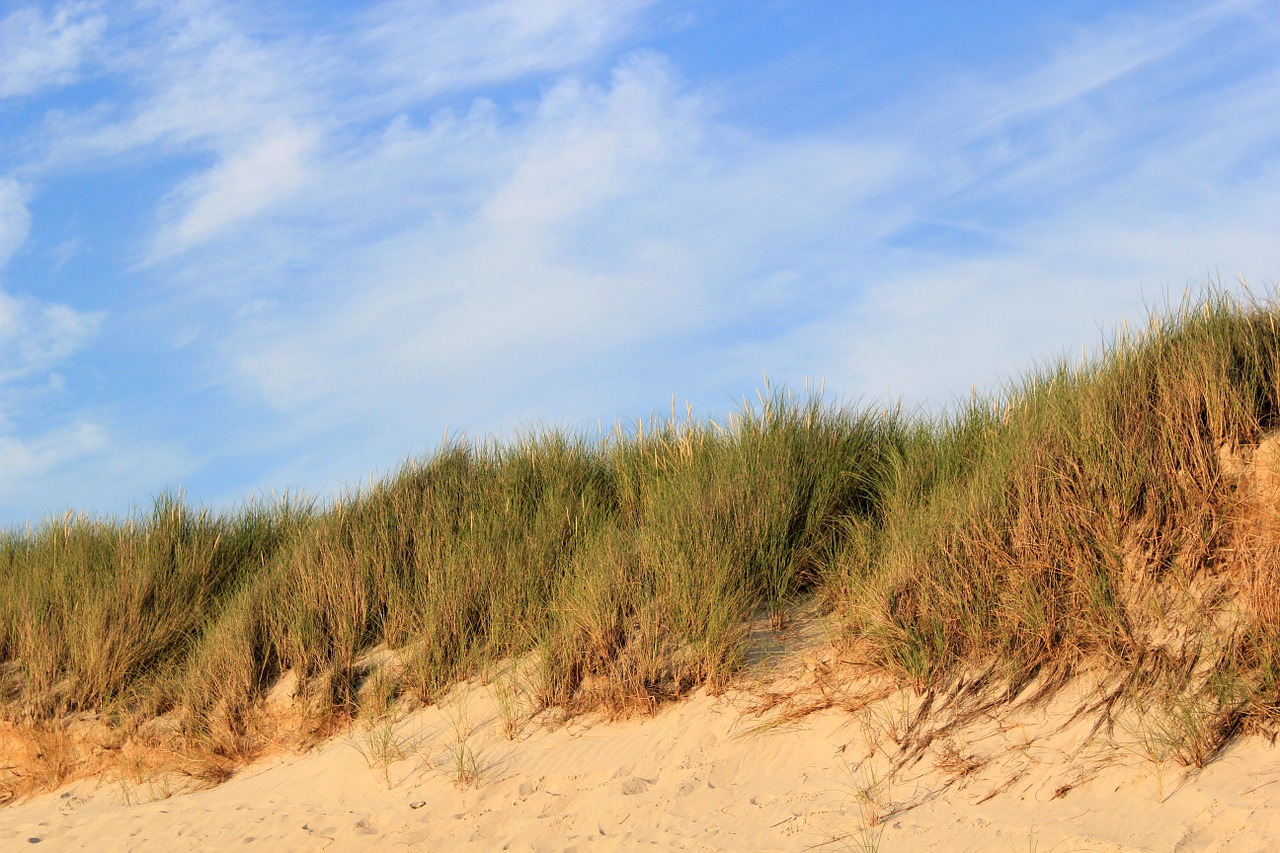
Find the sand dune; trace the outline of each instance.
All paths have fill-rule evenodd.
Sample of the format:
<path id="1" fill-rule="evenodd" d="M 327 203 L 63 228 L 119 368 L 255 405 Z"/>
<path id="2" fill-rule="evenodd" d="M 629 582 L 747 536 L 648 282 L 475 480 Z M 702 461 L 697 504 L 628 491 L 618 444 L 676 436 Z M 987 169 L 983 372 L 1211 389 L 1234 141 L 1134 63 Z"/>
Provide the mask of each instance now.
<path id="1" fill-rule="evenodd" d="M 462 685 L 443 703 L 397 720 L 364 725 L 305 754 L 282 756 L 247 768 L 219 788 L 172 794 L 169 782 L 80 781 L 60 791 L 0 810 L 0 846 L 58 850 L 363 850 L 380 849 L 558 851 L 612 850 L 1151 851 L 1267 851 L 1280 849 L 1280 752 L 1263 739 L 1239 739 L 1203 769 L 1190 771 L 1166 755 L 1161 733 L 1132 715 L 1109 730 L 1094 731 L 1097 714 L 1074 715 L 1099 688 L 1079 681 L 1041 705 L 1016 705 L 997 714 L 972 714 L 942 697 L 920 697 L 842 668 L 832 651 L 811 649 L 787 657 L 766 676 L 715 696 L 704 693 L 629 721 L 527 719 L 517 732 L 504 724 L 513 700 L 495 683 Z"/>

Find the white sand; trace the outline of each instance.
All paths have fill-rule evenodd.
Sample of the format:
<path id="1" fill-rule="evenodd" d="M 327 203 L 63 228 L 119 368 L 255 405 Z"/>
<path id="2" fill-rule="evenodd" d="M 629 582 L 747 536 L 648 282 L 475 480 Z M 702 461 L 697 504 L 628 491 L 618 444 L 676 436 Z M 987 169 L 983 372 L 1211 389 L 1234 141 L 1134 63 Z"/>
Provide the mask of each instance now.
<path id="1" fill-rule="evenodd" d="M 898 692 L 855 713 L 835 707 L 785 722 L 785 704 L 758 716 L 759 690 L 695 696 L 649 717 L 617 723 L 579 720 L 560 727 L 529 723 L 514 740 L 504 737 L 494 689 L 474 684 L 457 689 L 445 705 L 416 712 L 393 726 L 362 727 L 307 754 L 275 759 L 247 768 L 219 788 L 165 797 L 164 783 L 77 782 L 57 793 L 0 809 L 0 849 L 165 851 L 233 849 L 328 851 L 388 849 L 557 851 L 656 850 L 1107 851 L 1280 851 L 1280 751 L 1259 738 L 1239 740 L 1203 770 L 1190 774 L 1174 761 L 1155 762 L 1159 738 L 1141 724 L 1087 741 L 1091 720 L 1070 720 L 1081 693 L 1067 691 L 1046 707 L 1005 711 L 933 739 L 917 760 L 901 766 L 898 743 L 921 699 Z M 791 704 L 819 700 L 840 680 L 809 656 L 809 675 L 772 683 L 790 691 L 806 685 Z M 378 762 L 379 745 L 388 742 L 404 757 Z M 458 786 L 459 769 L 480 775 L 466 788 Z M 934 726 L 947 723 L 945 707 L 930 716 Z"/>

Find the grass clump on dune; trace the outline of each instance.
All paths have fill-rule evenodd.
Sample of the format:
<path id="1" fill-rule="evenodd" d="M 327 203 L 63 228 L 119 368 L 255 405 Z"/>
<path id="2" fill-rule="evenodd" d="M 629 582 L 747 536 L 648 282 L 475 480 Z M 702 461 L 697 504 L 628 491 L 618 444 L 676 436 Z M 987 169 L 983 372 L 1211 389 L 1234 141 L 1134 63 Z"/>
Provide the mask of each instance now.
<path id="1" fill-rule="evenodd" d="M 717 425 L 663 420 L 595 443 L 551 432 L 508 445 L 453 442 L 369 489 L 323 508 L 295 501 L 254 505 L 225 517 L 193 512 L 171 497 L 160 498 L 151 517 L 118 522 L 69 517 L 5 537 L 0 546 L 0 671 L 4 716 L 37 728 L 87 714 L 125 732 L 151 732 L 158 716 L 169 722 L 166 749 L 201 751 L 221 768 L 250 756 L 268 740 L 263 700 L 286 671 L 298 678 L 298 713 L 319 733 L 359 713 L 368 652 L 384 646 L 396 651 L 394 671 L 379 676 L 390 692 L 430 703 L 454 682 L 511 658 L 535 652 L 542 664 L 533 690 L 541 707 L 642 707 L 700 684 L 723 682 L 742 661 L 747 620 L 763 604 L 781 621 L 790 597 L 816 583 L 837 548 L 840 519 L 867 512 L 885 422 L 779 393 Z"/>
<path id="2" fill-rule="evenodd" d="M 995 663 L 1015 688 L 1037 675 L 1059 682 L 1093 661 L 1126 679 L 1126 693 L 1199 708 L 1200 724 L 1219 732 L 1218 746 L 1243 722 L 1267 723 L 1276 715 L 1280 590 L 1280 440 L 1275 433 L 1280 412 L 1280 338 L 1275 308 L 1214 293 L 1155 320 L 1146 335 L 1118 338 L 1098 358 L 1078 366 L 1060 363 L 990 400 L 977 400 L 950 417 L 914 426 L 895 461 L 873 534 L 855 538 L 833 568 L 836 598 L 847 632 L 888 667 L 919 686 L 936 684 L 965 666 Z"/>
<path id="3" fill-rule="evenodd" d="M 743 665 L 751 617 L 766 611 L 780 628 L 796 595 L 819 592 L 848 643 L 900 679 L 928 691 L 976 668 L 1014 694 L 1034 678 L 1051 687 L 1094 664 L 1115 675 L 1127 696 L 1162 696 L 1189 763 L 1203 763 L 1244 723 L 1266 724 L 1280 709 L 1280 438 L 1280 346 L 1275 307 L 1213 293 L 1155 320 L 1145 335 L 1119 338 L 1092 362 L 1056 364 L 1003 391 L 937 418 L 832 406 L 773 392 L 721 422 L 665 419 L 594 442 L 551 431 L 508 444 L 451 442 L 370 488 L 325 506 L 287 499 L 216 516 L 162 496 L 149 516 L 120 521 L 69 516 L 0 536 L 0 715 L 16 738 L 89 718 L 122 741 L 156 741 L 172 752 L 202 756 L 215 778 L 260 750 L 272 736 L 271 692 L 287 673 L 298 680 L 293 712 L 306 730 L 320 734 L 365 711 L 371 652 L 391 657 L 376 678 L 382 706 L 402 695 L 430 703 L 457 680 L 533 655 L 535 706 L 568 709 L 648 707 L 702 684 L 721 685 Z M 16 770 L 0 786 L 22 788 Z"/>

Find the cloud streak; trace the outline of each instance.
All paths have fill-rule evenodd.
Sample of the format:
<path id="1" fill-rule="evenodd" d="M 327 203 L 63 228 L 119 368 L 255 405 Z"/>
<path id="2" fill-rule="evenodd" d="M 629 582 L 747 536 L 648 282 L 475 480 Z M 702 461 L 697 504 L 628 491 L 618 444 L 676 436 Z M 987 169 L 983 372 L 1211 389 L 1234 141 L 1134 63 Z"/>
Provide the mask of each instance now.
<path id="1" fill-rule="evenodd" d="M 152 254 L 152 260 L 180 253 L 212 238 L 224 235 L 235 227 L 277 207 L 301 189 L 308 181 L 321 177 L 310 171 L 308 162 L 318 141 L 318 133 L 283 122 L 265 129 L 261 136 L 233 153 L 212 169 L 185 182 L 176 191 L 170 204 L 182 210 L 159 232 Z"/>
<path id="2" fill-rule="evenodd" d="M 69 3 L 60 5 L 49 15 L 34 7 L 18 8 L 0 20 L 0 100 L 30 96 L 50 88 L 68 85 L 76 79 L 86 58 L 102 37 L 105 26 L 105 17 L 94 12 L 94 4 Z"/>
<path id="3" fill-rule="evenodd" d="M 31 219 L 26 203 L 27 190 L 14 179 L 0 178 L 0 271 L 6 266 L 13 255 L 26 240 L 30 229 Z"/>
<path id="4" fill-rule="evenodd" d="M 372 103 L 386 109 L 388 105 L 415 103 L 438 95 L 569 68 L 595 55 L 627 33 L 652 0 L 618 0 L 608 3 L 579 0 L 504 0 L 498 2 L 425 4 L 408 0 L 380 3 L 363 17 L 364 26 L 355 38 L 356 55 L 368 59 L 372 77 L 382 84 Z"/>
<path id="5" fill-rule="evenodd" d="M 101 315 L 79 312 L 65 305 L 45 303 L 26 297 L 17 298 L 0 292 L 0 384 L 7 383 L 51 368 L 85 346 L 95 333 L 102 319 Z"/>

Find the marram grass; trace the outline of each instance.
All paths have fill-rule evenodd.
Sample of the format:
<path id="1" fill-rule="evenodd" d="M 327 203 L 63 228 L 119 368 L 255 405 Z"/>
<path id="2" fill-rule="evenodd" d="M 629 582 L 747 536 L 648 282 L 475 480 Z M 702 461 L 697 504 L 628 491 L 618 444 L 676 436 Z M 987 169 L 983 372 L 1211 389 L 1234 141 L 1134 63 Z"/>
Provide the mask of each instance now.
<path id="1" fill-rule="evenodd" d="M 1004 681 L 1011 697 L 1033 679 L 1056 684 L 1087 666 L 1103 667 L 1138 701 L 1158 696 L 1183 729 L 1188 762 L 1203 763 L 1242 725 L 1269 726 L 1280 709 L 1280 345 L 1276 306 L 1212 292 L 1156 317 L 1144 335 L 1120 335 L 1092 361 L 1057 364 L 938 418 L 829 404 L 774 391 L 722 421 L 661 420 L 598 442 L 549 431 L 506 444 L 452 442 L 365 490 L 326 505 L 286 498 L 216 515 L 162 495 L 149 515 L 115 521 L 69 515 L 0 535 L 0 716 L 14 731 L 53 732 L 70 720 L 91 719 L 123 740 L 162 737 L 168 748 L 235 763 L 262 749 L 270 691 L 286 673 L 298 680 L 297 709 L 316 731 L 361 713 L 372 649 L 393 649 L 395 666 L 377 672 L 380 707 L 400 696 L 430 703 L 453 683 L 512 659 L 536 659 L 532 691 L 537 706 L 568 709 L 647 707 L 699 685 L 721 685 L 743 666 L 751 617 L 766 611 L 780 628 L 795 597 L 814 593 L 826 604 L 846 644 L 900 679 L 926 691 L 975 668 Z"/>

